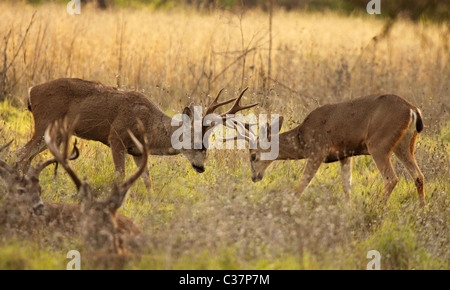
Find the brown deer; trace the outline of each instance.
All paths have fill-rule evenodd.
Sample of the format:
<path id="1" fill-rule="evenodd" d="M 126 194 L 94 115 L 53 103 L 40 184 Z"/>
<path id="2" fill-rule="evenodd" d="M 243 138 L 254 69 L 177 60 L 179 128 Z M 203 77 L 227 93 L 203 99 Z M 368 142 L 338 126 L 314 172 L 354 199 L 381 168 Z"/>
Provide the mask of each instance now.
<path id="1" fill-rule="evenodd" d="M 95 199 L 90 185 L 85 181 L 81 181 L 77 175 L 69 165 L 67 155 L 68 142 L 76 126 L 76 121 L 69 128 L 67 119 L 62 123 L 57 121 L 49 126 L 44 134 L 45 141 L 50 151 L 68 174 L 75 184 L 80 195 L 81 201 L 79 205 L 56 204 L 57 203 L 46 204 L 46 223 L 61 223 L 62 226 L 70 230 L 72 228 L 79 231 L 87 248 L 92 251 L 100 251 L 106 254 L 124 254 L 127 249 L 127 243 L 133 238 L 137 236 L 141 233 L 140 229 L 135 225 L 131 219 L 117 213 L 125 199 L 127 191 L 141 175 L 145 171 L 148 153 L 147 145 L 148 143 L 143 123 L 138 121 L 138 129 L 143 138 L 143 143 L 139 142 L 132 132 L 128 130 L 131 139 L 135 144 L 136 148 L 140 151 L 143 157 L 140 165 L 136 172 L 120 185 L 116 185 L 107 199 L 100 201 Z M 62 150 L 58 147 L 60 142 L 62 142 Z"/>
<path id="2" fill-rule="evenodd" d="M 39 175 L 46 167 L 57 162 L 57 157 L 38 164 L 36 167 L 30 167 L 27 173 L 22 175 L 17 168 L 11 166 L 0 159 L 0 176 L 6 186 L 6 194 L 0 205 L 0 233 L 15 233 L 32 234 L 45 230 L 52 233 L 56 232 L 70 236 L 82 236 L 88 248 L 97 248 L 103 246 L 106 253 L 121 254 L 125 253 L 128 249 L 136 247 L 139 243 L 139 238 L 141 231 L 130 218 L 116 212 L 124 197 L 127 190 L 144 169 L 143 165 L 139 168 L 138 172 L 126 181 L 122 185 L 115 187 L 109 199 L 103 202 L 94 200 L 88 184 L 82 181 L 80 191 L 83 194 L 81 204 L 59 203 L 49 203 L 41 201 L 41 187 L 39 181 Z M 58 138 L 63 142 L 63 150 L 67 150 L 68 139 L 70 135 L 58 130 L 56 125 L 50 136 L 51 148 L 57 148 L 53 141 L 55 132 L 59 134 Z M 70 169 L 67 165 L 67 160 L 74 160 L 80 155 L 75 141 L 73 150 L 70 156 L 66 154 L 58 155 L 64 159 L 63 167 Z M 0 152 L 10 145 L 12 141 L 0 148 Z M 107 237 L 102 240 L 97 235 Z M 92 231 L 96 234 L 91 235 Z"/>
<path id="3" fill-rule="evenodd" d="M 421 113 L 419 109 L 402 98 L 395 95 L 372 95 L 340 103 L 324 105 L 311 112 L 300 125 L 289 131 L 279 134 L 279 153 L 276 160 L 289 160 L 308 159 L 296 193 L 301 194 L 307 187 L 319 168 L 320 164 L 340 161 L 342 174 L 343 189 L 348 197 L 351 192 L 351 183 L 352 157 L 360 155 L 371 155 L 375 162 L 384 180 L 384 199 L 387 200 L 396 185 L 398 180 L 391 163 L 391 156 L 393 152 L 407 169 L 415 183 L 421 205 L 425 205 L 424 186 L 424 177 L 417 164 L 414 155 L 414 148 L 416 137 L 423 129 L 423 123 Z M 273 160 L 261 160 L 261 153 L 269 150 L 261 150 L 258 137 L 256 149 L 250 149 L 252 179 L 255 183 L 263 178 L 267 167 L 271 164 Z M 270 125 L 266 123 L 260 127 L 260 134 L 264 131 L 267 137 L 271 138 L 272 127 L 281 129 L 284 117 L 280 117 L 278 121 Z"/>
<path id="4" fill-rule="evenodd" d="M 168 155 L 183 154 L 191 163 L 195 171 L 202 173 L 205 169 L 204 165 L 207 151 L 203 143 L 199 146 L 194 143 L 194 137 L 191 141 L 191 149 L 174 149 L 171 143 L 171 136 L 182 126 L 171 126 L 172 118 L 161 111 L 147 96 L 135 91 L 125 91 L 96 82 L 73 78 L 62 78 L 34 86 L 29 90 L 28 103 L 28 108 L 33 114 L 35 125 L 35 131 L 32 138 L 19 152 L 19 165 L 24 172 L 35 156 L 46 149 L 46 144 L 43 139 L 44 133 L 47 127 L 54 122 L 66 116 L 71 124 L 77 115 L 79 120 L 73 134 L 84 139 L 98 141 L 110 147 L 116 171 L 123 177 L 125 173 L 125 153 L 132 155 L 137 166 L 141 165 L 144 157 L 138 149 L 127 132 L 128 128 L 142 143 L 143 137 L 139 131 L 136 119 L 140 119 L 144 123 L 145 133 L 149 141 L 149 153 L 153 155 Z M 235 100 L 235 104 L 229 112 L 235 113 L 240 110 L 251 108 L 257 104 L 242 107 L 238 104 L 243 94 L 238 98 L 217 103 L 221 90 L 213 102 L 207 109 L 207 115 L 212 113 L 217 108 Z M 194 112 L 192 105 L 184 108 L 183 113 L 190 117 L 193 126 L 194 120 Z M 147 188 L 151 187 L 151 180 L 147 168 L 143 175 Z M 212 126 L 202 124 L 202 135 L 203 137 Z"/>
<path id="5" fill-rule="evenodd" d="M 51 159 L 41 163 L 34 167 L 30 167 L 26 174 L 21 174 L 17 168 L 9 165 L 4 161 L 0 159 L 0 178 L 4 181 L 6 188 L 6 195 L 0 207 L 0 226 L 13 230 L 18 229 L 31 229 L 40 222 L 38 216 L 43 216 L 45 212 L 45 205 L 41 199 L 41 194 L 42 190 L 39 181 L 39 175 L 46 167 L 56 162 L 56 159 Z M 75 143 L 73 153 L 67 158 L 71 160 L 78 158 L 78 150 Z M 12 141 L 0 148 L 0 152 L 9 146 Z"/>

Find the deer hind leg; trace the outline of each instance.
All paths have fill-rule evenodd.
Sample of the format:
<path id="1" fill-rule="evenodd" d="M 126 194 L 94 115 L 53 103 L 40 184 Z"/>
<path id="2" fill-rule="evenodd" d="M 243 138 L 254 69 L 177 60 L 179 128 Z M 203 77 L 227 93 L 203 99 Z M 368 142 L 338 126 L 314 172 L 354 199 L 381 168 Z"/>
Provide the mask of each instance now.
<path id="1" fill-rule="evenodd" d="M 152 191 L 153 193 L 153 185 L 151 176 L 149 171 L 148 166 L 146 166 L 145 170 L 141 177 L 148 191 L 149 189 L 151 193 Z M 137 167 L 140 167 L 143 157 L 141 156 L 133 156 L 134 161 Z"/>
<path id="2" fill-rule="evenodd" d="M 341 175 L 343 187 L 343 190 L 346 195 L 347 199 L 349 199 L 352 190 L 351 186 L 352 176 L 352 167 L 353 163 L 352 161 L 352 157 L 348 157 L 340 160 L 341 166 Z"/>
<path id="3" fill-rule="evenodd" d="M 384 185 L 383 197 L 386 203 L 390 195 L 398 182 L 398 178 L 392 166 L 391 159 L 391 151 L 386 152 L 376 152 L 371 154 L 376 164 L 378 169 L 383 177 Z"/>
<path id="4" fill-rule="evenodd" d="M 301 195 L 303 192 L 308 186 L 313 177 L 314 177 L 322 162 L 321 160 L 317 159 L 308 159 L 307 162 L 305 169 L 300 180 L 299 184 L 297 188 L 297 195 Z"/>
<path id="5" fill-rule="evenodd" d="M 414 181 L 416 186 L 420 202 L 423 207 L 425 205 L 424 184 L 424 177 L 417 164 L 414 154 L 414 150 L 415 140 L 417 135 L 416 131 L 411 134 L 407 134 L 400 142 L 399 145 L 395 148 L 394 152 L 397 157 L 402 163 L 405 167 Z"/>

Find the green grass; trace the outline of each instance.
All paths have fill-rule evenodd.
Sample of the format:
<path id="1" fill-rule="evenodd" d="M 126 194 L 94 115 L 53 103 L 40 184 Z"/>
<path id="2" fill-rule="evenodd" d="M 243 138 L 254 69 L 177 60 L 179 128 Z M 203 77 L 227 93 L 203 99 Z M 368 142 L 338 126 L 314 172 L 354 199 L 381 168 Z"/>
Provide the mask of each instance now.
<path id="1" fill-rule="evenodd" d="M 263 181 L 255 184 L 250 181 L 250 172 L 245 151 L 211 151 L 205 174 L 195 174 L 183 157 L 151 157 L 150 166 L 153 174 L 154 192 L 149 195 L 140 179 L 134 187 L 120 212 L 132 218 L 144 229 L 145 243 L 138 257 L 125 265 L 130 269 L 364 269 L 369 260 L 365 256 L 369 250 L 376 249 L 382 254 L 382 269 L 449 269 L 449 176 L 448 168 L 439 168 L 439 175 L 426 178 L 427 208 L 420 208 L 415 187 L 409 179 L 401 178 L 388 203 L 384 206 L 379 197 L 382 190 L 382 181 L 370 157 L 355 158 L 353 175 L 353 195 L 347 203 L 340 184 L 338 163 L 323 165 L 307 190 L 300 198 L 293 195 L 303 166 L 303 161 L 276 162 L 268 169 L 267 176 Z M 64 269 L 68 261 L 64 256 L 71 247 L 82 247 L 76 237 L 53 236 L 48 232 L 45 238 L 19 240 L 2 238 L 0 246 L 0 269 Z M 85 176 L 100 198 L 105 198 L 113 183 L 114 170 L 108 148 L 98 143 L 80 140 L 81 157 L 72 164 L 80 176 Z M 30 124 L 19 120 L 30 120 L 30 113 L 4 102 L 0 104 L 2 115 L 2 143 L 14 138 L 14 144 L 4 159 L 14 160 L 14 151 L 27 141 Z M 77 202 L 74 184 L 61 169 L 55 178 L 51 169 L 46 169 L 41 175 L 44 201 Z M 422 135 L 420 143 L 435 148 L 449 132 L 441 132 L 435 136 Z M 448 142 L 444 151 L 437 151 L 448 162 Z M 136 168 L 130 159 L 127 163 L 127 172 L 131 173 Z M 42 153 L 34 162 L 50 158 L 49 153 Z M 418 145 L 417 153 L 423 149 Z M 448 125 L 441 130 L 448 130 Z"/>

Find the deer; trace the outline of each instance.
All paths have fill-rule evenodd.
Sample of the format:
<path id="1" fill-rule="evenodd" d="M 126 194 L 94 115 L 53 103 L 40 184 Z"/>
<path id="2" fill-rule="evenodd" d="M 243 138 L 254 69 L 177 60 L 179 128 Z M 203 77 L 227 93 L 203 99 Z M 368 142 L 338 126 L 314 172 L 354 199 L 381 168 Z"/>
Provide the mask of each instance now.
<path id="1" fill-rule="evenodd" d="M 82 181 L 70 166 L 67 151 L 69 140 L 75 130 L 78 119 L 78 117 L 72 125 L 68 125 L 68 118 L 65 118 L 63 122 L 57 120 L 47 128 L 44 134 L 44 138 L 48 148 L 58 162 L 69 176 L 75 185 L 81 200 L 79 205 L 73 205 L 54 203 L 46 204 L 46 223 L 50 223 L 56 219 L 57 224 L 62 216 L 69 225 L 69 229 L 74 228 L 78 230 L 81 235 L 87 249 L 97 253 L 122 255 L 126 254 L 129 242 L 141 234 L 141 230 L 134 224 L 133 220 L 117 212 L 122 205 L 130 188 L 145 171 L 148 155 L 148 140 L 145 134 L 144 124 L 140 121 L 137 121 L 138 129 L 143 137 L 143 142 L 142 144 L 130 130 L 127 131 L 136 147 L 141 153 L 143 157 L 142 161 L 136 172 L 121 184 L 114 186 L 108 198 L 104 200 L 98 200 L 94 198 L 93 192 L 89 184 L 86 180 Z M 62 151 L 58 144 L 62 142 Z"/>
<path id="2" fill-rule="evenodd" d="M 42 189 L 39 180 L 40 173 L 47 167 L 52 164 L 56 163 L 56 159 L 51 159 L 44 162 L 40 162 L 36 167 L 29 167 L 28 171 L 23 175 L 16 166 L 12 166 L 0 159 L 0 177 L 5 183 L 6 194 L 0 207 L 0 226 L 13 230 L 22 229 L 29 230 L 39 223 L 39 219 L 45 215 L 45 204 L 41 198 Z M 74 149 L 68 159 L 73 160 L 77 158 L 79 153 L 75 143 Z M 13 140 L 0 148 L 0 152 L 9 147 Z"/>
<path id="3" fill-rule="evenodd" d="M 191 149 L 182 148 L 176 150 L 171 143 L 171 136 L 184 125 L 172 126 L 172 118 L 164 113 L 152 100 L 140 92 L 123 90 L 105 85 L 99 82 L 89 81 L 76 78 L 61 78 L 31 87 L 28 93 L 28 109 L 33 114 L 34 122 L 34 133 L 31 139 L 18 152 L 18 165 L 24 172 L 35 156 L 46 149 L 47 145 L 43 138 L 46 128 L 54 122 L 67 116 L 69 123 L 71 124 L 78 115 L 80 120 L 74 130 L 74 135 L 83 139 L 98 141 L 110 147 L 112 154 L 115 170 L 123 179 L 125 175 L 125 158 L 126 154 L 132 155 L 137 168 L 143 163 L 144 157 L 127 132 L 129 129 L 141 143 L 145 135 L 148 139 L 149 153 L 153 155 L 167 156 L 181 154 L 187 158 L 196 172 L 202 173 L 206 170 L 204 165 L 207 155 L 207 149 L 203 141 L 202 145 L 194 144 L 195 138 L 191 138 Z M 218 108 L 234 101 L 235 103 L 227 113 L 234 114 L 239 111 L 251 108 L 257 104 L 243 106 L 239 103 L 244 92 L 237 98 L 233 98 L 222 102 L 217 102 L 223 88 L 214 100 L 206 109 L 206 115 L 211 114 Z M 193 103 L 183 109 L 183 114 L 189 117 L 193 126 L 194 123 L 194 114 Z M 146 187 L 152 189 L 152 183 L 147 166 L 142 176 Z M 202 121 L 202 138 L 211 132 L 213 124 L 206 125 Z M 142 121 L 146 131 L 141 134 L 138 128 L 137 118 Z"/>
<path id="4" fill-rule="evenodd" d="M 238 133 L 234 138 L 242 138 L 256 143 L 255 148 L 249 148 L 252 181 L 257 182 L 263 179 L 266 170 L 274 160 L 296 160 L 307 159 L 306 164 L 296 191 L 298 195 L 302 194 L 308 186 L 322 163 L 340 162 L 343 190 L 348 200 L 351 193 L 352 169 L 352 156 L 371 155 L 384 180 L 383 200 L 387 201 L 398 181 L 390 160 L 393 152 L 405 167 L 414 181 L 418 194 L 420 205 L 425 206 L 424 177 L 418 166 L 414 155 L 416 138 L 424 128 L 421 112 L 418 108 L 399 96 L 391 94 L 380 95 L 371 95 L 339 103 L 325 105 L 317 108 L 308 114 L 301 124 L 291 130 L 279 134 L 284 118 L 281 116 L 270 125 L 267 121 L 259 127 L 259 138 L 250 131 L 246 134 Z M 277 132 L 279 145 L 279 154 L 272 160 L 263 160 L 261 154 L 270 150 L 261 148 L 260 143 L 261 133 L 269 139 L 273 137 L 273 132 Z M 249 129 L 241 124 L 233 124 L 236 129 Z"/>
<path id="5" fill-rule="evenodd" d="M 115 187 L 107 200 L 103 201 L 95 200 L 89 186 L 86 182 L 81 182 L 66 162 L 79 158 L 79 150 L 75 140 L 70 157 L 67 152 L 70 135 L 67 130 L 67 120 L 63 122 L 57 122 L 49 129 L 48 138 L 52 152 L 57 152 L 57 157 L 39 163 L 36 167 L 30 167 L 25 175 L 20 172 L 17 167 L 11 166 L 4 161 L 0 159 L 0 177 L 6 185 L 6 194 L 0 205 L 0 230 L 8 232 L 21 232 L 31 234 L 41 228 L 53 233 L 57 232 L 69 236 L 79 236 L 83 237 L 88 248 L 98 248 L 105 245 L 105 252 L 123 255 L 131 247 L 135 247 L 142 232 L 133 220 L 117 212 L 117 208 L 121 206 L 127 191 L 145 169 L 142 164 L 137 172 L 121 185 Z M 40 184 L 39 177 L 42 171 L 51 164 L 58 164 L 60 159 L 63 167 L 69 170 L 70 174 L 75 180 L 76 185 L 79 185 L 82 198 L 80 204 L 46 202 L 42 201 L 41 196 L 42 189 Z M 96 235 L 90 236 L 92 232 L 105 236 L 108 243 L 99 239 Z M 63 143 L 63 153 L 60 153 L 55 140 Z M 0 148 L 0 153 L 13 142 L 11 141 Z M 145 152 L 142 145 L 138 146 Z"/>

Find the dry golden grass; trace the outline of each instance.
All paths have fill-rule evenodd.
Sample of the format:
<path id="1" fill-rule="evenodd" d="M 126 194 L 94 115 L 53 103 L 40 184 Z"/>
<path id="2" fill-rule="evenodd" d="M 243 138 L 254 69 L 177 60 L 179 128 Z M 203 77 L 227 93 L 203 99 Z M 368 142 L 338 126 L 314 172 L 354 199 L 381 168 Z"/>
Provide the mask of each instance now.
<path id="1" fill-rule="evenodd" d="M 262 93 L 268 72 L 269 38 L 268 15 L 251 11 L 241 14 L 219 11 L 207 14 L 190 11 L 153 11 L 148 9 L 99 11 L 85 5 L 80 15 L 68 16 L 63 5 L 26 6 L 19 4 L 1 3 L 0 10 L 1 22 L 0 35 L 4 36 L 12 29 L 8 50 L 9 60 L 17 50 L 34 11 L 36 15 L 24 44 L 8 75 L 11 80 L 18 80 L 13 94 L 24 102 L 28 86 L 65 76 L 97 80 L 112 85 L 119 84 L 124 87 L 144 91 L 169 111 L 178 112 L 182 103 L 186 103 L 188 96 L 199 102 L 205 101 L 207 93 L 215 94 L 222 86 L 234 91 L 247 85 L 257 94 L 252 97 L 264 102 Z M 329 13 L 323 14 L 289 13 L 275 12 L 273 21 L 272 78 L 282 84 L 272 83 L 272 94 L 266 96 L 271 102 L 280 99 L 284 102 L 275 102 L 274 109 L 285 112 L 285 108 L 296 110 L 314 107 L 318 104 L 379 92 L 392 92 L 403 96 L 421 107 L 434 105 L 449 93 L 448 82 L 448 31 L 445 26 L 439 27 L 430 24 L 418 25 L 400 21 L 387 39 L 374 39 L 382 30 L 383 22 L 372 17 L 346 18 Z M 245 69 L 242 68 L 245 54 Z"/>
<path id="2" fill-rule="evenodd" d="M 383 257 L 383 268 L 403 269 L 420 268 L 449 269 L 449 190 L 450 123 L 449 119 L 450 79 L 448 27 L 425 23 L 415 24 L 400 20 L 386 39 L 379 36 L 384 23 L 374 17 L 345 17 L 330 13 L 275 12 L 273 22 L 270 81 L 268 77 L 269 43 L 269 16 L 259 11 L 248 11 L 242 15 L 221 10 L 205 13 L 184 10 L 116 9 L 101 11 L 83 5 L 81 15 L 68 16 L 64 5 L 50 4 L 34 6 L 1 2 L 0 7 L 1 58 L 4 58 L 5 38 L 11 30 L 7 50 L 8 62 L 18 53 L 7 74 L 9 82 L 16 84 L 0 108 L 3 130 L 0 143 L 15 138 L 9 157 L 14 160 L 14 150 L 22 146 L 32 136 L 32 115 L 26 111 L 26 94 L 29 86 L 60 77 L 78 77 L 142 91 L 159 104 L 170 115 L 177 113 L 191 100 L 204 104 L 223 86 L 228 97 L 247 85 L 246 102 L 260 102 L 254 113 L 278 113 L 287 117 L 284 130 L 295 127 L 306 114 L 319 105 L 374 93 L 393 93 L 404 97 L 420 108 L 424 116 L 425 130 L 417 144 L 416 156 L 426 179 L 427 209 L 418 208 L 415 186 L 397 163 L 400 180 L 386 208 L 378 202 L 383 183 L 370 157 L 356 158 L 354 173 L 354 193 L 350 206 L 346 203 L 339 181 L 339 168 L 334 164 L 323 166 L 300 201 L 293 196 L 303 165 L 301 161 L 276 163 L 269 168 L 265 180 L 257 184 L 251 183 L 248 157 L 244 151 L 214 150 L 209 155 L 207 171 L 201 175 L 194 174 L 183 157 L 152 157 L 150 163 L 156 192 L 149 196 L 141 182 L 135 186 L 122 212 L 136 220 L 143 228 L 146 242 L 140 260 L 131 262 L 126 268 L 265 269 L 309 268 L 365 269 L 367 250 L 378 249 Z M 27 244 L 1 239 L 0 268 L 64 268 L 67 261 L 55 257 L 65 257 L 66 251 L 80 246 L 80 241 L 48 236 Z M 109 149 L 98 143 L 81 141 L 82 160 L 74 161 L 73 167 L 86 177 L 100 197 L 111 184 L 113 168 Z M 45 201 L 77 202 L 73 184 L 64 173 L 55 178 L 48 171 L 42 177 Z M 35 10 L 37 11 L 23 46 L 19 47 Z M 36 260 L 39 252 L 45 261 Z M 130 172 L 135 168 L 131 164 L 126 171 Z"/>

